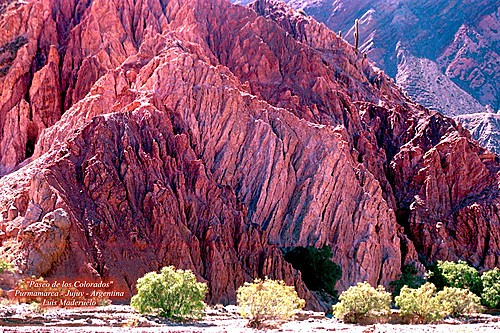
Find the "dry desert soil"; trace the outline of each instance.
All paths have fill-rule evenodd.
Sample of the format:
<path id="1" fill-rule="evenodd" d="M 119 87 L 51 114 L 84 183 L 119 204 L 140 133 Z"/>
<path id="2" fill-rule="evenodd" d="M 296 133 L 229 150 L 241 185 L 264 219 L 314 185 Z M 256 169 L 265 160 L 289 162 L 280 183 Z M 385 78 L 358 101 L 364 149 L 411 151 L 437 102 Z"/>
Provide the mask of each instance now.
<path id="1" fill-rule="evenodd" d="M 0 333 L 23 333 L 34 332 L 41 333 L 120 332 L 148 333 L 171 332 L 184 332 L 188 333 L 205 332 L 217 333 L 258 332 L 260 331 L 246 327 L 247 321 L 238 315 L 234 306 L 223 307 L 208 310 L 205 319 L 199 322 L 180 324 L 161 320 L 157 318 L 137 315 L 129 306 L 117 305 L 85 309 L 50 309 L 37 313 L 27 305 L 17 305 L 0 307 Z M 425 325 L 398 325 L 390 324 L 360 325 L 344 324 L 334 319 L 326 318 L 323 313 L 303 312 L 298 316 L 297 320 L 278 324 L 274 327 L 264 330 L 271 333 L 286 332 L 363 332 L 367 333 L 386 332 L 409 332 L 413 333 L 428 332 L 485 332 L 500 332 L 500 317 L 496 315 L 484 314 L 461 320 L 448 320 L 441 324 Z"/>

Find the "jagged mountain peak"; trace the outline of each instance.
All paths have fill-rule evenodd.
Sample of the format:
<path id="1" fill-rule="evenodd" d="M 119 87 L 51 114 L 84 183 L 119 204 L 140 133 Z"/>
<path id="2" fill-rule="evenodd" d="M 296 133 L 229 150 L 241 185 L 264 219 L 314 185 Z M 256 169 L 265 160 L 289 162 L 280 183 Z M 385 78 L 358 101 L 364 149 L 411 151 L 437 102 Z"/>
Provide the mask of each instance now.
<path id="1" fill-rule="evenodd" d="M 496 2 L 486 0 L 479 3 L 467 1 L 426 1 L 414 2 L 405 0 L 397 1 L 370 1 L 358 0 L 354 1 L 332 0 L 289 0 L 287 4 L 301 9 L 325 24 L 335 32 L 340 32 L 347 41 L 354 44 L 354 19 L 360 19 L 360 50 L 379 67 L 395 79 L 411 98 L 429 108 L 450 116 L 459 114 L 482 113 L 489 107 L 496 111 L 499 107 L 498 100 L 500 64 L 499 58 L 500 8 Z"/>

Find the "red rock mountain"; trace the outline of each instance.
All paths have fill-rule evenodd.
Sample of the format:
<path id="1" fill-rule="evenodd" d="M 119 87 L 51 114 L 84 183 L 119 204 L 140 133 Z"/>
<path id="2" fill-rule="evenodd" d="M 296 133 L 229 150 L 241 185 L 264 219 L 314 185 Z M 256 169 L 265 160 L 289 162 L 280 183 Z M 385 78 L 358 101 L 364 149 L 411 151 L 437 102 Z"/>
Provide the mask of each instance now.
<path id="1" fill-rule="evenodd" d="M 354 20 L 359 19 L 360 50 L 367 53 L 368 57 L 395 79 L 400 86 L 416 101 L 429 108 L 450 116 L 488 111 L 483 108 L 487 105 L 497 112 L 500 108 L 500 3 L 494 0 L 422 0 L 418 1 L 406 0 L 285 0 L 293 7 L 302 9 L 335 31 L 341 31 L 349 42 L 354 43 Z"/>
<path id="2" fill-rule="evenodd" d="M 397 278 L 404 263 L 464 259 L 479 267 L 497 267 L 500 253 L 499 207 L 499 161 L 452 120 L 410 102 L 384 73 L 377 71 L 350 46 L 324 26 L 274 0 L 260 0 L 247 9 L 224 0 L 66 0 L 1 1 L 0 33 L 0 229 L 1 253 L 15 262 L 22 272 L 54 278 L 105 278 L 131 293 L 136 279 L 145 273 L 169 264 L 192 270 L 210 285 L 209 302 L 233 302 L 236 289 L 246 280 L 265 275 L 294 283 L 311 308 L 319 305 L 304 285 L 299 274 L 282 258 L 282 247 L 332 245 L 333 260 L 344 269 L 338 287 L 341 291 L 357 281 L 386 284 Z"/>

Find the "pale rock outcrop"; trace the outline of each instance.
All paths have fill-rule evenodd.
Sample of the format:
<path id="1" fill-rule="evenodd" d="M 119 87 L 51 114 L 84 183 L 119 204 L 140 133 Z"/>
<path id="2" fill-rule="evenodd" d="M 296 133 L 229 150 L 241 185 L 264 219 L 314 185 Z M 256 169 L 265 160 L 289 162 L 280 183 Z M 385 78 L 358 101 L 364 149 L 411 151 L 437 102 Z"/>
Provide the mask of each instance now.
<path id="1" fill-rule="evenodd" d="M 71 224 L 68 214 L 63 209 L 59 208 L 52 212 L 46 214 L 41 221 L 30 224 L 24 227 L 20 230 L 19 239 L 22 244 L 21 249 L 25 253 L 28 269 L 23 272 L 30 275 L 40 276 L 45 275 L 59 259 L 66 249 L 69 235 L 69 231 Z"/>
<path id="2" fill-rule="evenodd" d="M 499 155 L 500 153 L 500 114 L 494 113 L 490 108 L 489 112 L 475 114 L 463 115 L 455 117 L 455 120 L 460 123 L 470 131 L 473 138 L 479 142 L 484 147 Z"/>

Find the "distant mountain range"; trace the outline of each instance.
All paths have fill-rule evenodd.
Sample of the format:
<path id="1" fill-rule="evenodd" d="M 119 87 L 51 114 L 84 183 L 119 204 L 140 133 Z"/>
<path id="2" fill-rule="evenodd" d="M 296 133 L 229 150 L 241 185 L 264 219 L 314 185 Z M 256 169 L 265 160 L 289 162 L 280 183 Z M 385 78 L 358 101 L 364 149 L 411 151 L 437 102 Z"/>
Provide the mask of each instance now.
<path id="1" fill-rule="evenodd" d="M 492 112 L 498 112 L 500 105 L 500 9 L 497 1 L 437 0 L 430 1 L 388 0 L 287 0 L 288 4 L 295 8 L 304 10 L 307 14 L 326 24 L 332 30 L 343 35 L 348 42 L 354 44 L 353 27 L 355 19 L 359 19 L 360 41 L 360 52 L 367 54 L 368 58 L 392 77 L 408 94 L 414 100 L 432 110 L 438 111 L 449 116 L 477 113 L 476 117 L 468 115 L 467 119 L 478 118 L 474 123 L 488 123 L 492 133 L 500 131 L 496 124 L 488 122 L 495 117 L 486 116 Z M 476 128 L 473 132 L 475 138 L 483 142 L 488 133 L 478 133 Z M 245 4 L 253 1 L 237 0 L 236 3 Z M 498 153 L 500 146 L 488 146 Z"/>

